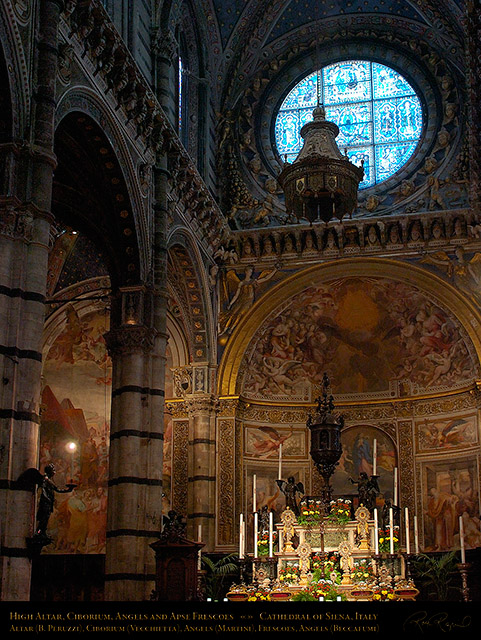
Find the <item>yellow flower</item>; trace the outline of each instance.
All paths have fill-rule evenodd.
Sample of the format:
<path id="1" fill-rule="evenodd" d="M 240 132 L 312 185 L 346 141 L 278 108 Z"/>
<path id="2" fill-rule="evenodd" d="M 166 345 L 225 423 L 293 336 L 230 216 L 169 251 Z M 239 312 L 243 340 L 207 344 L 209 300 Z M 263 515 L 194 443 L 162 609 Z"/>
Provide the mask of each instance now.
<path id="1" fill-rule="evenodd" d="M 379 600 L 381 598 L 380 594 L 374 594 L 373 597 L 373 599 Z"/>

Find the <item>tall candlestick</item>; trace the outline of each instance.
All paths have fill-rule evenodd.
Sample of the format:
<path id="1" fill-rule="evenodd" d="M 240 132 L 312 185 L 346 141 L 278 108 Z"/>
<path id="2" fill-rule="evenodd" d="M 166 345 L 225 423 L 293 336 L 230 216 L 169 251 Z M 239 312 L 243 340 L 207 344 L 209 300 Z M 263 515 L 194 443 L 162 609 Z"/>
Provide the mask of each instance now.
<path id="1" fill-rule="evenodd" d="M 278 469 L 278 479 L 282 479 L 282 442 L 279 446 L 279 450 Z"/>
<path id="2" fill-rule="evenodd" d="M 257 511 L 256 492 L 256 475 L 253 475 L 253 512 L 255 512 Z"/>
<path id="3" fill-rule="evenodd" d="M 419 544 L 418 525 L 417 517 L 415 514 L 414 519 L 414 526 L 415 546 L 415 550 L 416 554 L 419 554 Z"/>
<path id="4" fill-rule="evenodd" d="M 239 530 L 239 558 L 242 559 L 244 558 L 244 538 L 243 540 L 244 532 L 244 520 L 242 512 L 240 515 Z"/>
<path id="5" fill-rule="evenodd" d="M 198 570 L 202 569 L 201 568 L 202 560 L 201 553 L 201 549 L 199 549 L 198 556 Z M 200 542 L 202 538 L 202 526 L 200 523 L 198 526 L 198 542 Z"/>
<path id="6" fill-rule="evenodd" d="M 254 514 L 254 558 L 258 558 L 258 515 L 257 510 Z"/>
<path id="7" fill-rule="evenodd" d="M 269 557 L 273 557 L 273 513 L 271 510 L 269 513 Z"/>
<path id="8" fill-rule="evenodd" d="M 394 506 L 397 506 L 398 502 L 398 469 L 396 466 L 394 469 L 394 497 L 393 502 Z"/>
<path id="9" fill-rule="evenodd" d="M 406 546 L 406 552 L 409 556 L 410 552 L 410 535 L 409 520 L 409 516 L 408 507 L 406 507 L 405 510 L 405 526 Z"/>
<path id="10" fill-rule="evenodd" d="M 393 528 L 393 510 L 391 507 L 389 510 L 389 521 L 390 541 L 390 553 L 392 554 L 394 553 L 394 549 Z"/>
<path id="11" fill-rule="evenodd" d="M 378 521 L 378 508 L 374 509 L 374 528 L 375 550 L 375 554 L 378 555 L 379 553 L 379 540 Z"/>
<path id="12" fill-rule="evenodd" d="M 461 563 L 464 564 L 466 563 L 465 549 L 464 530 L 464 528 L 463 519 L 461 515 L 459 518 L 459 534 L 460 538 L 461 556 Z"/>
<path id="13" fill-rule="evenodd" d="M 372 475 L 375 476 L 377 475 L 377 439 L 374 439 L 373 448 L 373 464 Z"/>

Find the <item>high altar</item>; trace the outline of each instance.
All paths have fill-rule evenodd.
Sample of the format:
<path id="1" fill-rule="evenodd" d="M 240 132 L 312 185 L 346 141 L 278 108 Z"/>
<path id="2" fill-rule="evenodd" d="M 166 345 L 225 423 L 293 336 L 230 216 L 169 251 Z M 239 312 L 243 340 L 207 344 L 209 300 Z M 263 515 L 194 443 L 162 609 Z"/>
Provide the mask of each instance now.
<path id="1" fill-rule="evenodd" d="M 399 523 L 401 511 L 397 505 L 385 505 L 381 517 L 376 506 L 377 476 L 360 475 L 358 483 L 359 501 L 355 510 L 350 499 L 339 498 L 333 501 L 330 480 L 342 452 L 340 434 L 344 424 L 343 417 L 335 413 L 333 399 L 329 392 L 329 379 L 325 375 L 323 394 L 318 400 L 317 410 L 309 417 L 306 425 L 311 433 L 311 455 L 323 480 L 322 495 L 314 497 L 303 496 L 304 488 L 292 478 L 276 481 L 286 498 L 286 506 L 280 517 L 280 521 L 274 524 L 272 512 L 254 511 L 254 550 L 252 555 L 245 554 L 245 523 L 241 517 L 240 532 L 241 585 L 233 585 L 227 597 L 232 600 L 414 600 L 419 593 L 409 573 L 410 544 L 409 535 L 409 513 L 404 512 L 405 535 L 402 549 Z"/>

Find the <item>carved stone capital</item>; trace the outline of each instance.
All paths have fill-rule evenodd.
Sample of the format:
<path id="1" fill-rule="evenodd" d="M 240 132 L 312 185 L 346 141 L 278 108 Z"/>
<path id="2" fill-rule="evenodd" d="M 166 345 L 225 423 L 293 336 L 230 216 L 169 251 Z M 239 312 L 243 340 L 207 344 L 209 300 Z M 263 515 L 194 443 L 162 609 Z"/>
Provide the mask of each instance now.
<path id="1" fill-rule="evenodd" d="M 154 52 L 157 56 L 168 60 L 172 62 L 178 55 L 178 43 L 170 29 L 159 29 L 154 32 L 152 47 Z"/>
<path id="2" fill-rule="evenodd" d="M 217 398 L 210 394 L 199 395 L 192 395 L 185 398 L 185 402 L 190 414 L 210 414 L 218 411 L 219 406 L 219 402 Z"/>
<path id="3" fill-rule="evenodd" d="M 27 242 L 33 240 L 34 226 L 34 214 L 29 208 L 19 208 L 11 203 L 7 203 L 4 207 L 0 209 L 0 234 L 11 238 L 23 240 Z"/>
<path id="4" fill-rule="evenodd" d="M 157 333 L 154 329 L 144 326 L 126 326 L 118 328 L 113 328 L 104 335 L 108 351 L 111 357 L 122 355 L 128 355 L 136 353 L 144 353 L 151 352 L 154 347 L 154 343 Z"/>

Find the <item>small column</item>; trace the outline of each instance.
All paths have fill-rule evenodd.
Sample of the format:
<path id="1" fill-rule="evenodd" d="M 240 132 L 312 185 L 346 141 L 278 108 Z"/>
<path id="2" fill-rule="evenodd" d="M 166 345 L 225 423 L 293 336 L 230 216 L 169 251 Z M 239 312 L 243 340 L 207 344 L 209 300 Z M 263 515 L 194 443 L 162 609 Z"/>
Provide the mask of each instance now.
<path id="1" fill-rule="evenodd" d="M 206 546 L 206 551 L 212 550 L 215 545 L 215 525 L 216 447 L 215 433 L 216 425 L 217 400 L 210 394 L 198 394 L 186 398 L 190 418 L 189 437 L 189 465 L 188 532 L 191 539 L 196 539 L 199 524 L 202 528 L 202 536 Z"/>

